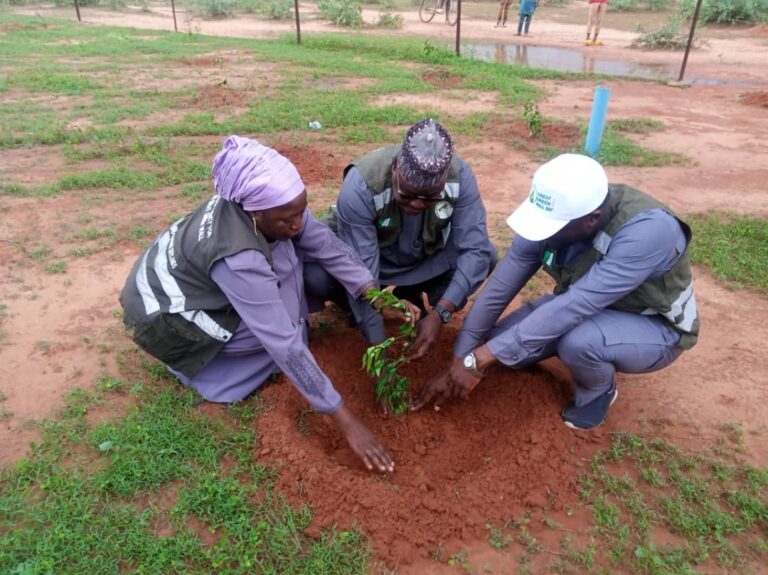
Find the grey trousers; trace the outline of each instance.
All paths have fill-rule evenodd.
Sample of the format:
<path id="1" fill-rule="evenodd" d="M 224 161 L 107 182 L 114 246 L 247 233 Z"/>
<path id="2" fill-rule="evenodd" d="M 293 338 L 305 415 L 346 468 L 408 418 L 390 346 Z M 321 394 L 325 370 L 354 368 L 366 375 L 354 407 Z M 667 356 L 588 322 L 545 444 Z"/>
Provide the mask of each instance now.
<path id="1" fill-rule="evenodd" d="M 574 402 L 577 407 L 583 406 L 610 389 L 614 385 L 616 373 L 646 373 L 660 370 L 675 361 L 683 351 L 677 344 L 681 335 L 658 316 L 648 316 L 609 309 L 605 309 L 544 346 L 539 353 L 514 366 L 518 368 L 528 366 L 550 357 L 557 356 L 570 370 L 574 395 Z M 490 334 L 489 339 L 508 329 L 554 296 L 547 295 L 526 304 L 496 324 Z"/>

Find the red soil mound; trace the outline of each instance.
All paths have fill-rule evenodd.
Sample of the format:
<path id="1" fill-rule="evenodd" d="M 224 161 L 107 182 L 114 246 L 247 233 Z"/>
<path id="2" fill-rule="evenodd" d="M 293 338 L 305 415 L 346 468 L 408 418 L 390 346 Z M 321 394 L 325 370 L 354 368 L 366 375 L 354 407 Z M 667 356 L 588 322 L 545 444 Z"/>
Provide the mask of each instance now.
<path id="1" fill-rule="evenodd" d="M 540 369 L 513 371 L 495 367 L 466 403 L 446 405 L 439 413 L 430 408 L 395 419 L 376 414 L 371 381 L 359 367 L 366 346 L 357 331 L 343 327 L 326 336 L 315 335 L 310 347 L 323 370 L 327 373 L 351 409 L 372 429 L 394 455 L 397 471 L 386 476 L 366 471 L 328 417 L 307 412 L 307 404 L 286 380 L 263 390 L 263 398 L 272 406 L 259 423 L 262 440 L 259 459 L 280 469 L 278 489 L 294 503 L 308 503 L 314 511 L 313 533 L 333 524 L 343 529 L 357 524 L 369 537 L 377 553 L 389 563 L 402 565 L 429 555 L 444 542 L 488 537 L 486 524 L 502 525 L 504 519 L 519 516 L 525 508 L 559 510 L 577 503 L 576 460 L 589 455 L 605 438 L 598 432 L 577 434 L 563 426 L 558 413 L 570 393 L 567 385 Z M 451 325 L 442 332 L 440 347 L 427 358 L 410 365 L 406 373 L 416 390 L 447 363 L 456 331 Z"/>

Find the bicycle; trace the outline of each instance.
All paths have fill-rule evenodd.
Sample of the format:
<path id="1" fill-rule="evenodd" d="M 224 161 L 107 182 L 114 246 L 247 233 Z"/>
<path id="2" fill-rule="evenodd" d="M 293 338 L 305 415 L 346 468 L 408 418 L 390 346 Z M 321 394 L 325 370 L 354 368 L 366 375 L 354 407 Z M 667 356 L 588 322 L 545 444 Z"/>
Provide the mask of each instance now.
<path id="1" fill-rule="evenodd" d="M 456 2 L 453 0 L 422 0 L 419 10 L 419 17 L 422 22 L 427 23 L 431 22 L 437 13 L 443 9 L 445 10 L 445 20 L 451 27 L 457 24 L 457 13 Z"/>

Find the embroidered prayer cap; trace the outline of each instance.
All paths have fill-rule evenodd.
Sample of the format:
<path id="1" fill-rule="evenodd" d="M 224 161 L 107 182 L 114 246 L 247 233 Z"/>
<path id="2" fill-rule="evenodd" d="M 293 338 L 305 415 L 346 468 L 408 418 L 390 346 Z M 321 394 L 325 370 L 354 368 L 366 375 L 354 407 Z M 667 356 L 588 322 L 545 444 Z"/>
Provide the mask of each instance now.
<path id="1" fill-rule="evenodd" d="M 432 188 L 440 184 L 451 163 L 453 155 L 453 143 L 450 135 L 442 125 L 431 118 L 426 118 L 413 124 L 406 134 L 398 160 L 398 168 L 401 174 L 415 187 L 422 189 Z"/>
<path id="2" fill-rule="evenodd" d="M 517 234 L 531 241 L 539 241 L 551 237 L 571 221 L 589 214 L 602 204 L 608 193 L 608 179 L 603 167 L 596 161 L 588 156 L 577 154 L 561 154 L 538 168 L 534 175 L 529 196 L 507 219 L 507 223 Z"/>
<path id="3" fill-rule="evenodd" d="M 296 168 L 290 161 L 275 150 L 264 145 L 253 139 L 232 135 L 225 140 L 222 149 L 216 156 L 212 165 L 212 176 L 217 193 L 226 200 L 241 204 L 246 211 L 260 211 L 284 205 L 292 201 L 306 189 Z"/>

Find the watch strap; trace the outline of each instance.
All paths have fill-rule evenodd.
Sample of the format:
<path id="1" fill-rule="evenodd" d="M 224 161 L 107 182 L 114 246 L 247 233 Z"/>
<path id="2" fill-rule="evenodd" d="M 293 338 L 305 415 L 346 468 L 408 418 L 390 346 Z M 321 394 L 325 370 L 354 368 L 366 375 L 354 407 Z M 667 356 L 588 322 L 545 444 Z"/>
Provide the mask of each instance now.
<path id="1" fill-rule="evenodd" d="M 439 304 L 436 304 L 431 308 L 436 311 L 440 318 L 442 323 L 446 324 L 450 322 L 452 316 L 452 312 L 451 312 Z"/>

